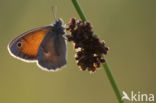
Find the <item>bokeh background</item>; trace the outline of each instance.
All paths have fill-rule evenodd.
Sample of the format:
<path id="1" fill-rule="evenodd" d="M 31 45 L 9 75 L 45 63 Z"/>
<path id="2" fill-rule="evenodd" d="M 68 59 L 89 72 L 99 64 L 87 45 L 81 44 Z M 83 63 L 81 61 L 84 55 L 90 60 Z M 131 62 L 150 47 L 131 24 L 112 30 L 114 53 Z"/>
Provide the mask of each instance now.
<path id="1" fill-rule="evenodd" d="M 26 63 L 16 59 L 9 55 L 7 48 L 8 42 L 18 35 L 30 29 L 54 23 L 51 7 L 58 5 L 57 17 L 63 19 L 66 24 L 71 17 L 79 18 L 70 0 L 0 0 L 0 103 L 117 103 L 117 100 L 110 84 L 103 68 L 100 68 L 96 73 L 92 73 L 80 71 L 75 62 L 74 57 L 74 51 L 71 43 L 68 43 L 68 63 L 66 67 L 57 72 L 47 72 L 42 70 L 34 63 Z M 84 10 L 88 19 L 92 24 L 95 33 L 99 36 L 101 40 L 105 40 L 106 43 L 110 48 L 108 55 L 106 56 L 110 64 L 114 76 L 121 90 L 126 91 L 129 95 L 132 90 L 137 93 L 139 91 L 142 93 L 152 93 L 156 95 L 156 5 L 156 0 L 79 0 L 80 3 Z"/>

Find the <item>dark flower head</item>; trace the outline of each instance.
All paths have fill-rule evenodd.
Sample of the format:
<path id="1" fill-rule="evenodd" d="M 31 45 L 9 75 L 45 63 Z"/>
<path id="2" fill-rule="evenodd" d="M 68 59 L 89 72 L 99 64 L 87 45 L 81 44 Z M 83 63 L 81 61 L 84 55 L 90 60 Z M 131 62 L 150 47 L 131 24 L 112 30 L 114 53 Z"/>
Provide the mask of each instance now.
<path id="1" fill-rule="evenodd" d="M 108 47 L 106 47 L 104 41 L 100 41 L 98 37 L 93 33 L 91 24 L 88 22 L 83 22 L 79 20 L 74 19 L 76 18 L 71 18 L 71 19 L 66 30 L 70 32 L 70 35 L 66 35 L 66 36 L 68 40 L 73 42 L 76 53 L 75 58 L 77 62 L 77 64 L 82 70 L 86 70 L 94 72 L 96 71 L 96 68 L 99 68 L 101 63 L 104 63 L 105 61 L 102 57 L 103 54 L 107 55 Z"/>

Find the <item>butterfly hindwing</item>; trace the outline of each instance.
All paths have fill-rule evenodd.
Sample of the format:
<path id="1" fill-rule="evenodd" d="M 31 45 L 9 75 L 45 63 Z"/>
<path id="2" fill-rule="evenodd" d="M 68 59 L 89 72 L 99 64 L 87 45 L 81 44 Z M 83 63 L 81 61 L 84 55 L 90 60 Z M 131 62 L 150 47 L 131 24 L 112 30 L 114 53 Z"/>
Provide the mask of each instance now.
<path id="1" fill-rule="evenodd" d="M 41 44 L 39 48 L 39 51 L 37 56 L 38 62 L 38 63 L 40 66 L 49 70 L 56 70 L 56 69 L 61 67 L 66 64 L 66 43 L 64 38 L 63 35 L 60 35 L 53 31 L 52 32 L 48 32 Z"/>

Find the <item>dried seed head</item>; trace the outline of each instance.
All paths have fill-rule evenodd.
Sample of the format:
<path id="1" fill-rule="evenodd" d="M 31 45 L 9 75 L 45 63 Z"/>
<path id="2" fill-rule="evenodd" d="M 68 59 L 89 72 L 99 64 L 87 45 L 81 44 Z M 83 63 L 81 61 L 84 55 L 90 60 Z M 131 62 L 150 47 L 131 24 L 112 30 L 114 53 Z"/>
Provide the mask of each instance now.
<path id="1" fill-rule="evenodd" d="M 99 38 L 93 33 L 91 24 L 88 22 L 83 23 L 82 21 L 78 20 L 74 19 L 76 18 L 71 18 L 70 22 L 68 24 L 67 32 L 68 30 L 70 33 L 70 35 L 66 35 L 68 41 L 72 41 L 73 42 L 76 53 L 75 58 L 77 62 L 77 64 L 81 69 L 82 70 L 86 70 L 94 72 L 96 71 L 96 68 L 99 68 L 101 63 L 104 63 L 105 61 L 102 57 L 103 54 L 107 55 L 108 47 L 106 47 L 104 42 L 99 40 Z"/>

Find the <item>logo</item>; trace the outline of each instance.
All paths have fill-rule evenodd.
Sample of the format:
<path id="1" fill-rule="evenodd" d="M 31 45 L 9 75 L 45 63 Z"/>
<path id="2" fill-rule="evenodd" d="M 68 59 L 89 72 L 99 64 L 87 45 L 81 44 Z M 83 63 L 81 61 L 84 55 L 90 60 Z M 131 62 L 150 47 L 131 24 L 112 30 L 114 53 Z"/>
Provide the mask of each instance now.
<path id="1" fill-rule="evenodd" d="M 124 91 L 121 93 L 123 93 L 122 100 L 126 100 L 135 102 L 139 101 L 137 102 L 153 102 L 154 100 L 154 94 L 150 93 L 149 94 L 143 93 L 142 94 L 139 90 L 138 92 L 131 91 L 130 94 L 129 94 Z"/>

